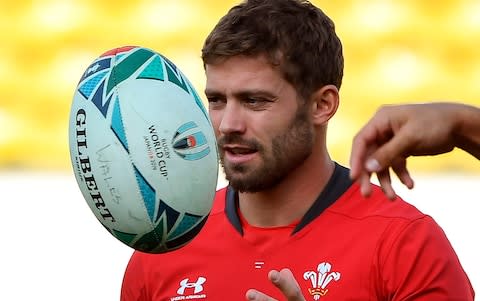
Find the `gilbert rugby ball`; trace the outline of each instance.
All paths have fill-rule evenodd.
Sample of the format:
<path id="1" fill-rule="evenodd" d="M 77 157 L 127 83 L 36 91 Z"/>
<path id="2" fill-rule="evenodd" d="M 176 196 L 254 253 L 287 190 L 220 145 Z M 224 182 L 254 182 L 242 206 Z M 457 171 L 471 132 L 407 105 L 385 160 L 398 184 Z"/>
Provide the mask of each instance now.
<path id="1" fill-rule="evenodd" d="M 147 48 L 130 46 L 113 49 L 98 57 L 86 70 L 81 78 L 74 94 L 69 121 L 69 146 L 72 165 L 76 180 L 84 198 L 100 223 L 116 238 L 134 249 L 149 253 L 164 253 L 184 246 L 200 231 L 210 212 L 216 188 L 218 172 L 218 156 L 215 136 L 206 110 L 193 86 L 177 67 L 165 57 Z"/>

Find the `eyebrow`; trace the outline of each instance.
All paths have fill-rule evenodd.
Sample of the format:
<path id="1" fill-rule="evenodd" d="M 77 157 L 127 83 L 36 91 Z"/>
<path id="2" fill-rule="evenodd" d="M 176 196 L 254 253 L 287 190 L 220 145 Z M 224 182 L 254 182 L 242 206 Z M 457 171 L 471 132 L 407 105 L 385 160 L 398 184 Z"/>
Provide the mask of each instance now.
<path id="1" fill-rule="evenodd" d="M 220 96 L 224 94 L 214 90 L 205 89 L 204 94 L 208 96 Z"/>
<path id="2" fill-rule="evenodd" d="M 270 99 L 276 99 L 279 97 L 265 90 L 254 89 L 252 90 L 246 90 L 240 91 L 233 93 L 233 97 L 241 99 L 250 96 L 257 96 L 264 97 Z M 225 97 L 224 93 L 215 90 L 211 90 L 207 89 L 204 92 L 206 96 L 212 97 L 220 97 L 218 96 Z"/>

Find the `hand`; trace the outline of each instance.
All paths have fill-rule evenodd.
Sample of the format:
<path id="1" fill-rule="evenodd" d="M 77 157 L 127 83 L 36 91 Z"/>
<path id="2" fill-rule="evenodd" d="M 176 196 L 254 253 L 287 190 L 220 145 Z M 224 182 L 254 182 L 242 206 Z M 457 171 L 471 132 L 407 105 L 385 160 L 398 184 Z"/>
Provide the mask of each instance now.
<path id="1" fill-rule="evenodd" d="M 285 268 L 280 271 L 274 270 L 270 271 L 268 275 L 269 280 L 281 291 L 286 298 L 287 301 L 305 301 L 298 283 L 295 279 L 292 273 L 289 269 Z M 265 294 L 254 289 L 249 289 L 246 294 L 246 299 L 250 301 L 277 301 L 277 300 Z"/>
<path id="2" fill-rule="evenodd" d="M 389 168 L 391 168 L 401 182 L 409 188 L 413 188 L 414 183 L 406 166 L 406 160 L 409 156 L 434 155 L 451 151 L 455 145 L 455 137 L 454 133 L 462 119 L 461 110 L 465 110 L 467 106 L 451 103 L 428 103 L 422 104 L 383 106 L 372 118 L 360 131 L 355 137 L 353 141 L 350 163 L 351 167 L 351 177 L 359 182 L 362 194 L 366 196 L 371 194 L 370 177 L 372 173 L 376 173 L 380 184 L 385 194 L 391 199 L 395 199 L 395 193 L 392 187 Z"/>

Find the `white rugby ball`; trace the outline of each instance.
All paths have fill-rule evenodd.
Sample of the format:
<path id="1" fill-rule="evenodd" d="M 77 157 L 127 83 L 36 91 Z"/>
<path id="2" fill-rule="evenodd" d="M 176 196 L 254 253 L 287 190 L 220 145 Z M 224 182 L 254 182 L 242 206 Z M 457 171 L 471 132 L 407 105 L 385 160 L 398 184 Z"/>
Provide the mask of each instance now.
<path id="1" fill-rule="evenodd" d="M 74 94 L 69 123 L 69 139 L 70 153 L 74 174 L 79 187 L 92 212 L 105 228 L 116 238 L 136 250 L 151 253 L 164 253 L 184 246 L 200 231 L 210 212 L 216 188 L 218 172 L 218 155 L 215 137 L 207 112 L 199 96 L 184 74 L 167 58 L 156 52 L 142 47 L 128 46 L 110 50 L 99 57 L 88 67 L 81 78 Z"/>

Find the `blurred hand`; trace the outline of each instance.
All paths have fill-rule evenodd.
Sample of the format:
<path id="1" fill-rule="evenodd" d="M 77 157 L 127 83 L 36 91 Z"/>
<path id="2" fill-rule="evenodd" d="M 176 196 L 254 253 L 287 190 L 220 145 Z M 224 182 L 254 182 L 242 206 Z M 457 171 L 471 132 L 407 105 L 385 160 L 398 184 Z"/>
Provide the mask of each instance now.
<path id="1" fill-rule="evenodd" d="M 285 268 L 280 271 L 274 270 L 270 271 L 268 275 L 269 280 L 281 291 L 286 298 L 287 301 L 305 301 L 298 283 L 295 279 L 292 273 L 289 269 Z M 277 301 L 277 300 L 261 292 L 254 289 L 249 289 L 246 294 L 246 299 L 250 301 Z"/>
<path id="2" fill-rule="evenodd" d="M 457 103 L 427 103 L 423 104 L 382 106 L 365 126 L 360 130 L 353 140 L 352 151 L 350 160 L 351 172 L 351 178 L 358 181 L 361 187 L 361 192 L 365 197 L 371 194 L 370 177 L 372 173 L 376 173 L 380 184 L 384 192 L 390 199 L 394 199 L 396 196 L 391 184 L 390 169 L 396 174 L 401 182 L 409 188 L 413 188 L 414 183 L 406 166 L 406 159 L 410 156 L 434 155 L 451 151 L 459 143 L 455 131 L 460 130 L 463 122 L 472 116 L 464 115 L 464 111 L 476 110 L 476 116 L 478 121 L 478 109 Z M 480 128 L 476 127 L 476 137 L 480 131 Z M 468 128 L 473 133 L 475 126 Z"/>

